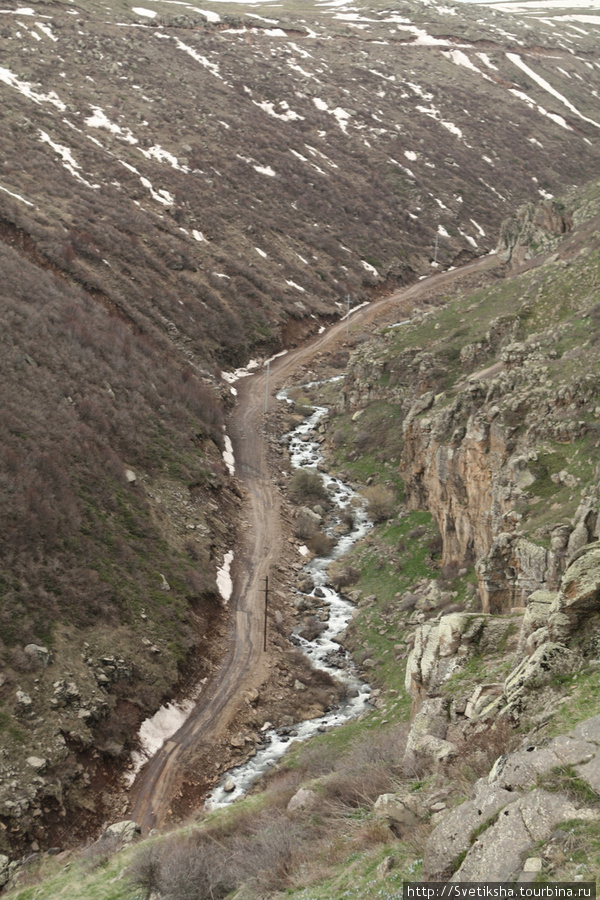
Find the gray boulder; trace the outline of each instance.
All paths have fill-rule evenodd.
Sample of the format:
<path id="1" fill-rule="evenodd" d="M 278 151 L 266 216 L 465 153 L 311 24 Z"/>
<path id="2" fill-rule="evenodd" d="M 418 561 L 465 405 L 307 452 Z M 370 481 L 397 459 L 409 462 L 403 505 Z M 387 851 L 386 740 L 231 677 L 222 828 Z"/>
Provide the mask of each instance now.
<path id="1" fill-rule="evenodd" d="M 9 868 L 10 864 L 9 858 L 5 854 L 0 854 L 0 887 L 2 887 L 8 882 L 10 874 Z"/>
<path id="2" fill-rule="evenodd" d="M 141 832 L 141 828 L 135 821 L 129 820 L 124 820 L 108 826 L 103 833 L 103 839 L 108 839 L 112 838 L 117 840 L 124 844 L 130 844 Z"/>
<path id="3" fill-rule="evenodd" d="M 463 803 L 451 811 L 434 830 L 427 841 L 423 863 L 423 873 L 426 880 L 438 881 L 445 880 L 454 871 L 460 858 L 471 845 L 471 835 L 502 808 L 514 800 L 514 795 L 495 784 L 490 786 L 481 781 L 477 784 L 474 798 Z"/>
<path id="4" fill-rule="evenodd" d="M 380 795 L 374 805 L 374 814 L 379 817 L 384 818 L 402 832 L 415 826 L 425 814 L 425 810 L 422 800 L 414 794 L 405 791 L 397 793 L 388 793 Z"/>
<path id="5" fill-rule="evenodd" d="M 299 810 L 309 810 L 314 808 L 319 802 L 319 797 L 316 792 L 305 788 L 300 788 L 290 800 L 287 806 L 287 811 L 292 812 Z"/>
<path id="6" fill-rule="evenodd" d="M 24 652 L 28 655 L 34 658 L 41 663 L 43 667 L 46 667 L 50 661 L 51 657 L 51 653 L 46 647 L 32 643 L 24 646 Z"/>
<path id="7" fill-rule="evenodd" d="M 478 881 L 512 881 L 520 874 L 524 857 L 535 843 L 548 839 L 558 823 L 573 818 L 582 818 L 578 811 L 563 795 L 537 789 L 502 809 L 497 817 L 476 839 L 460 867 L 451 880 L 459 882 Z"/>

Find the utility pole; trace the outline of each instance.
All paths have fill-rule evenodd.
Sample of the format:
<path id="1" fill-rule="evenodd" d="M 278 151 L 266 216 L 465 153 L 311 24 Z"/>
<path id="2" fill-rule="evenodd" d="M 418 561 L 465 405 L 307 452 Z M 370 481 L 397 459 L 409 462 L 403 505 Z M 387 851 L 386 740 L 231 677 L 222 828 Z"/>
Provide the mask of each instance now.
<path id="1" fill-rule="evenodd" d="M 437 263 L 438 248 L 439 236 L 437 231 L 435 236 L 434 257 L 434 264 L 438 264 Z"/>
<path id="2" fill-rule="evenodd" d="M 349 333 L 349 325 L 350 303 L 350 296 L 348 293 L 347 298 L 347 306 L 346 327 L 346 339 L 348 339 Z"/>
<path id="3" fill-rule="evenodd" d="M 265 594 L 264 617 L 264 633 L 263 652 L 266 652 L 267 648 L 267 620 L 268 598 L 268 576 L 265 576 Z"/>
<path id="4" fill-rule="evenodd" d="M 266 413 L 268 410 L 268 396 L 269 384 L 270 364 L 270 360 L 268 360 L 267 363 L 266 388 L 265 386 L 265 399 L 264 412 Z"/>

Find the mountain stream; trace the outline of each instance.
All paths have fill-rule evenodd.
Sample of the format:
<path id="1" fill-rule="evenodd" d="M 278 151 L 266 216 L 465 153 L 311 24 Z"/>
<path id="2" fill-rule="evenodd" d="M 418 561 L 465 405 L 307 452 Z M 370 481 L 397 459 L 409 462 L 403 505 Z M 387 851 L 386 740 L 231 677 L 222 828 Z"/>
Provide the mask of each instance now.
<path id="1" fill-rule="evenodd" d="M 306 592 L 328 611 L 327 627 L 318 637 L 309 641 L 294 632 L 293 640 L 308 657 L 315 667 L 326 671 L 346 686 L 346 698 L 340 706 L 318 718 L 301 722 L 291 727 L 265 729 L 263 740 L 255 755 L 240 766 L 228 771 L 207 798 L 206 807 L 211 810 L 227 805 L 245 794 L 252 784 L 281 758 L 292 742 L 304 740 L 361 714 L 367 708 L 370 695 L 370 686 L 360 679 L 350 658 L 334 639 L 346 629 L 353 615 L 355 607 L 340 596 L 327 582 L 327 569 L 332 560 L 342 556 L 373 527 L 356 492 L 339 479 L 322 473 L 323 481 L 337 511 L 326 533 L 337 538 L 336 545 L 328 557 L 314 557 L 302 570 L 301 574 L 309 577 L 313 583 L 312 591 Z M 323 459 L 318 443 L 306 438 L 312 433 L 320 419 L 328 412 L 327 407 L 315 407 L 313 413 L 288 435 L 291 467 L 314 470 Z M 342 537 L 336 534 L 343 509 L 352 506 L 354 520 L 351 530 Z M 276 395 L 278 399 L 290 402 L 285 390 Z M 315 386 L 316 381 L 303 387 Z"/>

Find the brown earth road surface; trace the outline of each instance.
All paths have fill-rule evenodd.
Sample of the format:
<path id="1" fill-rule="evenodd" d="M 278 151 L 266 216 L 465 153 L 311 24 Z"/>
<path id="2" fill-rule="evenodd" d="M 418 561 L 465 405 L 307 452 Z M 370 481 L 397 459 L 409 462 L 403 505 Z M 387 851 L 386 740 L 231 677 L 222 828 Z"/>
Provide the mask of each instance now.
<path id="1" fill-rule="evenodd" d="M 245 505 L 247 525 L 240 532 L 233 569 L 232 621 L 229 648 L 220 667 L 202 693 L 188 720 L 142 769 L 132 788 L 132 818 L 139 823 L 144 834 L 166 822 L 171 802 L 180 786 L 181 765 L 193 744 L 209 745 L 227 734 L 228 727 L 242 704 L 244 692 L 251 688 L 258 688 L 268 674 L 268 654 L 263 653 L 263 616 L 264 578 L 280 556 L 283 532 L 279 515 L 279 493 L 270 476 L 262 425 L 266 393 L 266 371 L 262 369 L 236 383 L 238 402 L 228 427 L 234 450 L 237 477 L 242 480 L 248 492 Z M 360 309 L 350 317 L 351 331 L 355 331 L 357 323 L 365 325 L 430 293 L 447 287 L 474 273 L 497 265 L 497 257 L 488 255 L 453 271 L 437 274 Z M 303 346 L 273 360 L 270 367 L 269 404 L 273 392 L 288 381 L 299 366 L 308 364 L 317 354 L 345 341 L 347 323 L 344 319 L 307 341 Z"/>

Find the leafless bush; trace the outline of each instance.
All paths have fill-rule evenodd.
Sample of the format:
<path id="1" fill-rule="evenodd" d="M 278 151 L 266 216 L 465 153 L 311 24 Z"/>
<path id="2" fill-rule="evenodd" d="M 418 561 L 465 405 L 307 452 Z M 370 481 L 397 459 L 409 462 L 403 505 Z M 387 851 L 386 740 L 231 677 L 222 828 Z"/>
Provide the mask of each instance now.
<path id="1" fill-rule="evenodd" d="M 289 482 L 289 492 L 294 500 L 304 502 L 311 501 L 315 503 L 320 501 L 324 501 L 329 499 L 321 476 L 316 472 L 312 472 L 307 469 L 296 469 L 292 475 Z"/>
<path id="2" fill-rule="evenodd" d="M 42 667 L 41 661 L 33 654 L 25 653 L 21 648 L 12 648 L 8 654 L 9 663 L 15 671 L 22 673 L 32 672 Z"/>
<path id="3" fill-rule="evenodd" d="M 371 766 L 361 771 L 352 770 L 336 772 L 326 778 L 323 783 L 323 790 L 324 798 L 331 808 L 342 812 L 346 809 L 350 809 L 371 805 L 380 794 L 392 791 L 394 786 L 394 781 L 389 771 L 382 767 Z"/>
<path id="4" fill-rule="evenodd" d="M 352 750 L 339 761 L 334 772 L 323 783 L 325 797 L 333 809 L 342 812 L 347 809 L 371 805 L 380 794 L 393 791 L 397 784 L 397 770 L 404 754 L 408 729 L 403 725 L 381 735 L 375 740 L 369 736 L 353 746 Z"/>
<path id="5" fill-rule="evenodd" d="M 312 538 L 317 530 L 317 522 L 305 516 L 301 516 L 296 521 L 294 529 L 294 533 L 296 537 L 302 540 L 308 540 Z"/>
<path id="6" fill-rule="evenodd" d="M 302 843 L 308 835 L 308 826 L 300 822 L 290 819 L 283 814 L 276 815 L 271 811 L 257 818 L 254 832 L 236 841 L 234 845 L 233 865 L 236 872 L 238 882 L 248 884 L 260 892 L 271 892 L 285 889 L 288 885 L 291 874 L 303 857 Z"/>
<path id="7" fill-rule="evenodd" d="M 113 836 L 111 837 L 102 837 L 89 846 L 82 855 L 82 861 L 84 869 L 89 872 L 93 871 L 106 865 L 120 847 L 119 837 Z"/>
<path id="8" fill-rule="evenodd" d="M 355 512 L 352 506 L 348 505 L 343 508 L 340 515 L 340 518 L 343 524 L 350 528 L 354 527 L 355 521 Z"/>
<path id="9" fill-rule="evenodd" d="M 508 721 L 502 720 L 480 730 L 473 730 L 466 733 L 458 747 L 458 753 L 455 759 L 448 765 L 447 770 L 451 778 L 466 780 L 470 783 L 488 774 L 493 764 L 499 756 L 512 751 L 518 746 L 519 737 L 515 730 Z"/>
<path id="10" fill-rule="evenodd" d="M 393 491 L 383 485 L 375 485 L 365 488 L 363 492 L 367 500 L 367 511 L 369 516 L 376 524 L 387 520 L 394 514 L 396 507 L 396 499 Z"/>
<path id="11" fill-rule="evenodd" d="M 310 539 L 308 542 L 309 549 L 318 556 L 325 557 L 330 555 L 335 545 L 335 540 L 331 537 L 322 532 L 316 532 Z"/>
<path id="12" fill-rule="evenodd" d="M 195 834 L 188 838 L 176 836 L 165 841 L 144 847 L 136 857 L 128 870 L 129 879 L 146 892 L 146 899 L 156 893 L 164 900 L 217 900 L 226 896 L 237 884 L 231 864 L 232 852 L 206 834 Z"/>

